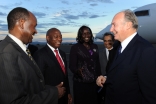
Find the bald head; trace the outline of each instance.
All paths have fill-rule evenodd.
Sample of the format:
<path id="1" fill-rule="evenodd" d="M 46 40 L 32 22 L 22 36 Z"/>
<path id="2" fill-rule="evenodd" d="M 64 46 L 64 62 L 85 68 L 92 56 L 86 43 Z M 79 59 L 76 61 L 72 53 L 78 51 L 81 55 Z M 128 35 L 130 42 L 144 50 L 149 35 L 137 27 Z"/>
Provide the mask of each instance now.
<path id="1" fill-rule="evenodd" d="M 137 19 L 135 15 L 132 11 L 128 10 L 124 10 L 126 11 L 122 11 L 116 14 L 113 19 L 112 21 L 112 25 L 110 30 L 114 35 L 115 40 L 119 40 L 121 42 L 123 41 L 131 35 L 137 31 L 138 25 Z"/>
<path id="2" fill-rule="evenodd" d="M 52 47 L 56 49 L 59 48 L 62 42 L 62 36 L 60 30 L 59 30 L 56 28 L 52 28 L 48 30 L 46 34 L 46 39 L 48 44 L 52 46 Z"/>
<path id="3" fill-rule="evenodd" d="M 56 31 L 60 31 L 56 28 L 52 28 L 48 30 L 46 34 L 47 35 L 45 36 L 50 35 Z"/>

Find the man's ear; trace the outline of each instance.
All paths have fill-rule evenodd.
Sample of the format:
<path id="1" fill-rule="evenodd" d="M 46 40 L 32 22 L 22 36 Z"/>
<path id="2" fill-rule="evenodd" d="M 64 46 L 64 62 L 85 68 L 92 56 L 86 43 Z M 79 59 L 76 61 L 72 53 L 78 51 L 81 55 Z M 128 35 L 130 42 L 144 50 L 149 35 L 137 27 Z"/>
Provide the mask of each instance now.
<path id="1" fill-rule="evenodd" d="M 24 29 L 24 25 L 25 21 L 24 19 L 21 19 L 17 22 L 19 22 L 19 27 L 22 29 Z"/>
<path id="2" fill-rule="evenodd" d="M 127 22 L 126 25 L 127 29 L 133 28 L 132 27 L 132 22 Z"/>
<path id="3" fill-rule="evenodd" d="M 47 43 L 49 40 L 49 36 L 46 36 Z"/>

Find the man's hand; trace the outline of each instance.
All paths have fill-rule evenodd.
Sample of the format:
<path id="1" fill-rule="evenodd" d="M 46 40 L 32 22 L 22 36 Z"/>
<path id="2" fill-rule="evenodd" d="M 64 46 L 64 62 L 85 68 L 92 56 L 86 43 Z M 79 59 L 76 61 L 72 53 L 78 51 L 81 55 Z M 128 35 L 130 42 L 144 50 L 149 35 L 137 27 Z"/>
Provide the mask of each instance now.
<path id="1" fill-rule="evenodd" d="M 68 94 L 68 104 L 72 104 L 72 98 L 71 94 Z"/>
<path id="2" fill-rule="evenodd" d="M 96 81 L 96 84 L 101 87 L 103 87 L 103 83 L 104 84 L 106 80 L 106 76 L 102 76 L 102 75 L 98 77 Z"/>
<path id="3" fill-rule="evenodd" d="M 60 99 L 65 93 L 65 89 L 66 91 L 65 87 L 61 87 L 63 86 L 63 82 L 60 83 L 60 84 L 56 86 L 58 90 L 58 95 Z"/>

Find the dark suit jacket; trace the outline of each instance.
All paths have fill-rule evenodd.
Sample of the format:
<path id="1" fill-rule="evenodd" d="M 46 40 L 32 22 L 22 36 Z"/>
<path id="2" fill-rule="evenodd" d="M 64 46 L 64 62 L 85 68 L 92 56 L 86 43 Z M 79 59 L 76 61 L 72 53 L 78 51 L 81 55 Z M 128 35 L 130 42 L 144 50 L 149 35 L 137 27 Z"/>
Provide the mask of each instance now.
<path id="1" fill-rule="evenodd" d="M 102 75 L 106 75 L 107 72 L 109 68 L 114 60 L 114 58 L 116 54 L 116 48 L 113 48 L 113 49 L 109 51 L 109 58 L 108 56 L 109 60 L 107 60 L 106 49 L 105 47 L 104 50 L 103 48 L 100 52 L 99 50 L 99 57 L 101 68 Z"/>
<path id="2" fill-rule="evenodd" d="M 59 52 L 64 62 L 66 69 L 65 67 L 66 71 L 66 74 L 64 74 L 59 63 L 58 62 L 54 54 L 50 48 L 46 45 L 46 46 L 39 50 L 34 54 L 34 58 L 36 62 L 40 68 L 43 74 L 45 81 L 46 84 L 49 85 L 55 86 L 61 83 L 62 82 L 64 82 L 64 86 L 66 87 L 66 92 L 67 92 L 63 98 L 59 99 L 59 104 L 67 104 L 68 100 L 68 93 L 70 93 L 69 88 L 68 75 L 67 71 L 67 67 L 66 54 L 62 51 L 59 49 Z"/>
<path id="3" fill-rule="evenodd" d="M 106 48 L 105 48 L 99 51 L 99 57 L 101 68 L 102 75 L 105 75 L 106 74 L 106 70 L 107 62 L 108 62 L 106 52 Z"/>
<path id="4" fill-rule="evenodd" d="M 57 88 L 55 87 L 49 86 L 45 86 L 43 76 L 38 67 L 38 66 L 33 63 L 25 52 L 8 36 L 0 43 L 0 103 L 3 104 L 57 104 L 58 94 Z"/>
<path id="5" fill-rule="evenodd" d="M 38 49 L 38 47 L 34 45 L 30 44 L 29 43 L 28 48 L 29 50 L 32 56 L 33 56 L 33 55 Z"/>
<path id="6" fill-rule="evenodd" d="M 156 104 L 156 51 L 154 47 L 152 45 L 137 34 L 130 42 L 127 46 L 114 62 L 112 64 L 108 72 L 106 83 L 107 84 L 106 93 L 106 103 L 104 104 Z"/>

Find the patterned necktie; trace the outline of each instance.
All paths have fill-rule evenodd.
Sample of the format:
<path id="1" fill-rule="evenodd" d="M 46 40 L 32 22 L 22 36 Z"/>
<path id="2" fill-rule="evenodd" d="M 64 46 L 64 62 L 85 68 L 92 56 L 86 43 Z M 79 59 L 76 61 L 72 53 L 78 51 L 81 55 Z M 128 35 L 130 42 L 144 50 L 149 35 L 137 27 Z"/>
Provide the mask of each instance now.
<path id="1" fill-rule="evenodd" d="M 32 60 L 35 65 L 35 61 L 33 59 L 33 57 L 32 57 L 30 52 L 29 49 L 26 49 L 26 51 L 28 55 L 31 60 L 31 62 Z"/>
<path id="2" fill-rule="evenodd" d="M 56 54 L 56 58 L 58 61 L 62 69 L 62 70 L 64 73 L 65 75 L 65 68 L 61 59 L 58 53 L 58 50 L 54 50 Z"/>

